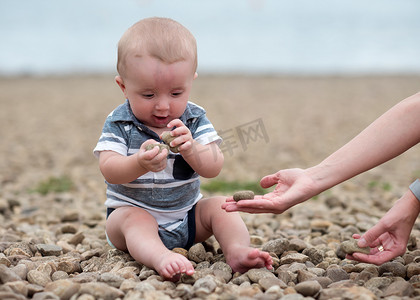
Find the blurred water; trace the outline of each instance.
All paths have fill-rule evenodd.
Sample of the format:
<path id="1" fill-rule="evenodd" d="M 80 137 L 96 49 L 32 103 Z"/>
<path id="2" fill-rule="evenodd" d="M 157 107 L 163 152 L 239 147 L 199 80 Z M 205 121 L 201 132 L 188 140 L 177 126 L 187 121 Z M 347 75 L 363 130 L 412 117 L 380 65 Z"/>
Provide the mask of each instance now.
<path id="1" fill-rule="evenodd" d="M 0 75 L 49 74 L 115 72 L 116 45 L 123 32 L 139 19 L 152 16 L 171 17 L 185 25 L 196 36 L 199 52 L 199 72 L 206 73 L 225 72 L 302 74 L 383 73 L 420 73 L 420 0 L 324 0 L 320 1 L 308 0 L 232 0 L 228 1 L 218 0 L 207 1 L 189 0 L 122 0 L 118 1 L 98 0 L 76 0 L 70 1 L 48 0 L 24 0 L 14 1 L 0 0 Z"/>

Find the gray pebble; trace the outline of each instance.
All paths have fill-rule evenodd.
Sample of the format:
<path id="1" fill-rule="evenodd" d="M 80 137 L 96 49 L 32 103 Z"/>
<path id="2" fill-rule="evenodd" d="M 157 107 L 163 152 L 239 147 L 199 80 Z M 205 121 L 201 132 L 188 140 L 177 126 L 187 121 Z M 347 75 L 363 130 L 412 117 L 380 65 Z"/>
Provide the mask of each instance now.
<path id="1" fill-rule="evenodd" d="M 272 273 L 266 269 L 262 268 L 260 269 L 251 269 L 246 273 L 251 281 L 257 283 L 263 278 L 275 278 L 276 276 Z"/>
<path id="2" fill-rule="evenodd" d="M 300 295 L 302 294 L 294 293 L 290 293 L 292 294 L 283 295 L 285 296 L 281 297 L 282 300 L 304 300 L 304 296 Z"/>
<path id="3" fill-rule="evenodd" d="M 329 285 L 333 283 L 333 282 L 330 278 L 326 277 L 317 277 L 313 280 L 315 280 L 320 283 L 320 284 L 324 289 L 328 287 Z"/>
<path id="4" fill-rule="evenodd" d="M 170 143 L 177 137 L 171 136 L 170 131 L 166 131 L 161 134 L 161 138 L 166 145 L 170 147 L 168 148 L 174 153 L 179 153 L 179 151 L 178 147 L 172 147 L 171 148 Z"/>
<path id="5" fill-rule="evenodd" d="M 414 289 L 412 285 L 409 283 L 403 280 L 399 281 L 396 281 L 390 284 L 385 290 L 382 296 L 385 297 L 397 296 L 400 297 L 410 297 L 414 293 Z"/>
<path id="6" fill-rule="evenodd" d="M 153 148 L 158 147 L 159 147 L 159 154 L 162 150 L 166 149 L 169 152 L 170 147 L 168 145 L 164 144 L 157 143 L 155 144 L 149 144 L 145 147 L 146 151 L 152 150 Z"/>
<path id="7" fill-rule="evenodd" d="M 350 276 L 347 272 L 342 269 L 338 267 L 333 267 L 335 268 L 331 268 L 327 269 L 326 274 L 326 276 L 332 280 L 333 282 L 337 282 L 342 280 L 346 280 L 350 278 Z"/>
<path id="8" fill-rule="evenodd" d="M 310 247 L 312 248 L 308 248 L 304 249 L 302 253 L 307 256 L 309 257 L 310 261 L 316 265 L 317 265 L 323 261 L 324 259 L 324 253 L 320 250 L 314 247 Z"/>
<path id="9" fill-rule="evenodd" d="M 250 200 L 254 199 L 254 192 L 252 191 L 246 190 L 248 191 L 239 191 L 233 194 L 233 198 L 235 201 L 246 200 Z"/>
<path id="10" fill-rule="evenodd" d="M 309 257 L 303 254 L 299 253 L 289 253 L 280 259 L 280 264 L 290 264 L 295 262 L 299 263 L 303 263 L 309 260 Z"/>
<path id="11" fill-rule="evenodd" d="M 354 287 L 340 288 L 329 288 L 321 290 L 318 300 L 342 299 L 378 299 L 373 292 L 363 287 L 353 286 Z"/>
<path id="12" fill-rule="evenodd" d="M 60 300 L 60 297 L 51 292 L 39 292 L 41 293 L 37 293 L 33 296 L 32 300 Z"/>
<path id="13" fill-rule="evenodd" d="M 385 273 L 391 273 L 392 275 L 393 276 L 405 278 L 406 274 L 406 267 L 402 264 L 398 262 L 393 261 L 391 262 L 387 262 L 379 266 L 379 276 L 381 276 Z"/>
<path id="14" fill-rule="evenodd" d="M 370 279 L 363 285 L 370 290 L 377 289 L 382 289 L 388 286 L 392 283 L 392 279 L 388 277 L 375 277 Z"/>
<path id="15" fill-rule="evenodd" d="M 217 285 L 216 281 L 214 277 L 210 275 L 208 275 L 204 277 L 199 279 L 194 283 L 193 288 L 197 294 L 198 291 L 200 293 L 209 294 L 213 292 L 216 289 Z"/>
<path id="16" fill-rule="evenodd" d="M 20 281 L 21 279 L 18 275 L 9 268 L 6 266 L 2 264 L 0 264 L 0 281 L 1 283 L 5 283 L 15 281 Z"/>
<path id="17" fill-rule="evenodd" d="M 411 263 L 407 265 L 407 270 L 406 268 L 407 273 L 407 277 L 411 278 L 412 276 L 419 275 L 420 273 L 420 265 L 417 263 Z"/>
<path id="18" fill-rule="evenodd" d="M 258 281 L 258 283 L 264 290 L 268 290 L 270 287 L 274 286 L 278 286 L 282 288 L 283 289 L 285 289 L 287 286 L 281 279 L 273 277 L 264 277 Z"/>
<path id="19" fill-rule="evenodd" d="M 58 298 L 60 299 L 70 299 L 72 296 L 78 292 L 80 288 L 80 284 L 72 281 L 68 279 L 62 279 L 47 284 L 45 287 L 44 291 L 46 292 L 50 292 L 60 297 Z"/>
<path id="20" fill-rule="evenodd" d="M 80 295 L 85 293 L 93 296 L 97 298 L 101 298 L 107 300 L 111 300 L 124 297 L 124 293 L 120 290 L 116 288 L 110 286 L 104 283 L 100 282 L 94 282 L 90 283 L 82 283 L 79 291 Z"/>
<path id="21" fill-rule="evenodd" d="M 197 263 L 199 263 L 205 260 L 206 258 L 206 251 L 204 247 L 201 243 L 197 243 L 190 248 L 188 252 L 188 258 L 193 261 Z"/>
<path id="22" fill-rule="evenodd" d="M 119 288 L 121 284 L 124 280 L 124 278 L 114 273 L 107 272 L 102 274 L 101 273 L 99 281 L 104 282 L 107 284 L 116 288 Z"/>
<path id="23" fill-rule="evenodd" d="M 299 283 L 295 286 L 295 289 L 298 293 L 303 295 L 304 296 L 313 296 L 317 295 L 322 288 L 320 283 L 317 281 L 313 280 L 310 281 L 306 281 Z"/>
<path id="24" fill-rule="evenodd" d="M 302 240 L 297 238 L 294 238 L 289 241 L 289 250 L 292 250 L 300 252 L 302 251 L 308 247 L 307 243 L 304 243 L 306 242 Z"/>
<path id="25" fill-rule="evenodd" d="M 358 240 L 354 239 L 352 240 L 350 240 L 342 242 L 340 246 L 343 251 L 348 254 L 353 254 L 351 253 L 358 252 L 368 254 L 370 253 L 370 249 L 371 248 L 367 247 L 362 248 L 357 245 Z"/>
<path id="26" fill-rule="evenodd" d="M 278 239 L 272 240 L 263 245 L 262 250 L 263 251 L 276 253 L 275 254 L 278 256 L 282 255 L 284 251 L 285 251 L 288 249 L 289 245 L 289 240 L 284 238 L 280 238 Z"/>
<path id="27" fill-rule="evenodd" d="M 211 270 L 218 270 L 226 272 L 231 274 L 232 272 L 232 268 L 226 263 L 221 261 L 217 261 L 212 265 L 210 267 Z"/>
<path id="28" fill-rule="evenodd" d="M 316 275 L 312 273 L 307 270 L 301 269 L 303 270 L 299 270 L 295 273 L 297 273 L 297 281 L 300 282 L 304 282 L 306 281 L 315 279 L 317 277 Z"/>
<path id="29" fill-rule="evenodd" d="M 68 273 L 67 273 L 63 271 L 58 271 L 54 272 L 51 276 L 51 279 L 54 281 L 66 279 L 69 277 Z"/>
<path id="30" fill-rule="evenodd" d="M 44 273 L 36 270 L 30 270 L 27 275 L 27 279 L 30 283 L 45 287 L 46 285 L 52 281 L 50 277 Z"/>
<path id="31" fill-rule="evenodd" d="M 59 256 L 62 252 L 62 247 L 56 245 L 46 244 L 37 244 L 36 246 L 37 250 L 41 253 L 42 256 Z"/>

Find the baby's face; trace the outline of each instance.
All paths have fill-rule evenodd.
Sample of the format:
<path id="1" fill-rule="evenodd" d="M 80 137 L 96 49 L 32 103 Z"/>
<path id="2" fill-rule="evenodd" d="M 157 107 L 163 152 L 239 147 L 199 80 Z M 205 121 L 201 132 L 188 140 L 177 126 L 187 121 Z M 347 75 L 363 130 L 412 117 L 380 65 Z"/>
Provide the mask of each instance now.
<path id="1" fill-rule="evenodd" d="M 187 61 L 179 61 L 171 64 L 167 64 L 153 57 L 146 56 L 140 57 L 128 57 L 126 62 L 127 66 L 124 78 L 117 78 L 117 82 L 128 100 L 136 118 L 152 129 L 166 128 L 166 126 L 171 120 L 179 118 L 183 113 L 188 102 L 193 80 L 197 74 L 193 70 L 193 62 Z"/>

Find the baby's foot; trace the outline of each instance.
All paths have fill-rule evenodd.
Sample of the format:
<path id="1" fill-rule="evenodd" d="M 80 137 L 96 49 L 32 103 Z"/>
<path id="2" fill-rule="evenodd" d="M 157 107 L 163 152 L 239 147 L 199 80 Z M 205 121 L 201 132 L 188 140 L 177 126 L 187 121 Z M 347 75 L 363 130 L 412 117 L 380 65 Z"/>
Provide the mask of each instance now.
<path id="1" fill-rule="evenodd" d="M 177 277 L 179 280 L 179 275 L 183 273 L 190 275 L 194 274 L 194 269 L 190 261 L 185 257 L 177 253 L 171 252 L 173 251 L 169 251 L 162 257 L 157 257 L 156 262 L 154 265 L 154 268 L 164 279 L 169 280 L 176 281 Z"/>
<path id="2" fill-rule="evenodd" d="M 238 246 L 239 247 L 230 248 L 229 253 L 225 253 L 226 258 L 227 262 L 231 267 L 234 272 L 244 273 L 253 268 L 261 268 L 265 267 L 270 270 L 272 269 L 272 265 L 273 261 L 271 257 L 268 252 L 261 251 L 258 249 L 250 247 Z"/>

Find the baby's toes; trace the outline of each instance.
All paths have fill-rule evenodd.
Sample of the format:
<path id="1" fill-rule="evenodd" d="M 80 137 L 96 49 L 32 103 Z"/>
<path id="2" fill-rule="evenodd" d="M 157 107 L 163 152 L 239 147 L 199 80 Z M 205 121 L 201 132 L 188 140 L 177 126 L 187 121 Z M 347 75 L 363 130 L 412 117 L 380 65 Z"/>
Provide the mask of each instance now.
<path id="1" fill-rule="evenodd" d="M 185 268 L 182 263 L 179 262 L 179 261 L 175 261 L 171 263 L 171 266 L 173 270 L 174 274 L 179 274 L 184 272 Z"/>
<path id="2" fill-rule="evenodd" d="M 186 267 L 184 273 L 188 275 L 193 275 L 195 271 L 194 268 L 190 262 L 188 262 L 185 267 Z"/>
<path id="3" fill-rule="evenodd" d="M 162 269 L 159 273 L 162 277 L 166 279 L 170 279 L 172 278 L 174 274 L 172 270 L 172 267 L 168 266 L 170 267 L 166 267 Z"/>
<path id="4" fill-rule="evenodd" d="M 194 269 L 190 261 L 186 259 L 183 258 L 179 263 L 181 272 L 186 274 L 188 275 L 192 275 L 194 273 Z"/>

